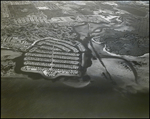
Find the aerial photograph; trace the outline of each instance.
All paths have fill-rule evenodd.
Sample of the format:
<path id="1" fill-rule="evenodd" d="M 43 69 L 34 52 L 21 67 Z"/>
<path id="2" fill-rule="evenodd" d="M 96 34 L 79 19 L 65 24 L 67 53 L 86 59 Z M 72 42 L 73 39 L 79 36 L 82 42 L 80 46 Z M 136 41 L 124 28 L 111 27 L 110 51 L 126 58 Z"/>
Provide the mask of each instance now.
<path id="1" fill-rule="evenodd" d="M 1 1 L 1 118 L 149 118 L 149 1 L 142 1 L 137 1 Z"/>

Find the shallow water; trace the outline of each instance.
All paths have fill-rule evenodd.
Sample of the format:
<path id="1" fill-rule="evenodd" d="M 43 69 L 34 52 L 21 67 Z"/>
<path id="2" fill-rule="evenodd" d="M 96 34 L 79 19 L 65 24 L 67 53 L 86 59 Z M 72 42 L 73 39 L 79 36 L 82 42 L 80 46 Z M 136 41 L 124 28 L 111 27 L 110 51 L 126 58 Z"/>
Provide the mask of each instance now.
<path id="1" fill-rule="evenodd" d="M 141 93 L 142 94 L 128 95 L 122 96 L 116 91 L 115 91 L 110 83 L 104 79 L 99 80 L 100 76 L 94 77 L 96 80 L 90 85 L 86 87 L 81 89 L 71 88 L 61 84 L 59 82 L 55 83 L 48 82 L 43 80 L 35 81 L 23 79 L 14 79 L 2 80 L 1 101 L 1 117 L 8 117 L 6 118 L 13 117 L 35 117 L 33 118 L 40 117 L 96 117 L 120 117 L 118 118 L 125 117 L 149 117 L 149 110 L 148 112 L 149 104 L 149 94 L 145 94 Z"/>

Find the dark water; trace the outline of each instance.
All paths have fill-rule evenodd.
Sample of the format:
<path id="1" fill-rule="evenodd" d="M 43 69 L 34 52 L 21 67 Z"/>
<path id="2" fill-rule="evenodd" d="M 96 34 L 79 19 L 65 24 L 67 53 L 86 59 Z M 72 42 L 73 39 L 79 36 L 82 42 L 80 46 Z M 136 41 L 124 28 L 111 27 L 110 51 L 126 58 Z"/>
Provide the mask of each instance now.
<path id="1" fill-rule="evenodd" d="M 11 117 L 69 117 L 149 117 L 149 94 L 127 94 L 124 96 L 111 89 L 113 88 L 111 84 L 104 80 L 98 80 L 90 85 L 81 89 L 71 88 L 61 84 L 59 82 L 55 83 L 49 82 L 51 81 L 39 80 L 35 81 L 31 80 L 20 79 L 16 79 L 10 80 L 12 79 L 2 80 L 1 100 L 1 108 L 2 118 L 7 117 L 7 118 Z"/>

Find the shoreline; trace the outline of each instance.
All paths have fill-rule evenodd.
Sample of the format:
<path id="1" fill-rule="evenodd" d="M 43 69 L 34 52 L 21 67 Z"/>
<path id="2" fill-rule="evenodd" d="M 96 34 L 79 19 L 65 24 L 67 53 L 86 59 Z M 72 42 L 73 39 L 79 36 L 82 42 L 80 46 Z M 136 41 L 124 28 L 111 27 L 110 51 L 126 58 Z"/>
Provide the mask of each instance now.
<path id="1" fill-rule="evenodd" d="M 112 56 L 125 57 L 123 56 L 128 57 L 144 57 L 149 56 L 149 53 L 145 53 L 145 54 L 139 56 L 127 55 L 122 55 L 116 54 L 112 52 L 107 51 L 106 48 L 106 43 L 104 47 L 103 46 L 103 51 L 107 53 Z"/>

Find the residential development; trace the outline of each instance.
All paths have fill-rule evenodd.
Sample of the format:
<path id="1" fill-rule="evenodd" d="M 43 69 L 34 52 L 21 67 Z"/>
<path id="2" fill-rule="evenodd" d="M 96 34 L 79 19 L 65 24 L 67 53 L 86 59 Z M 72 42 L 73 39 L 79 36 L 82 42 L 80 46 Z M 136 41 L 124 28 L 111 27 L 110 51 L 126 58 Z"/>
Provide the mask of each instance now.
<path id="1" fill-rule="evenodd" d="M 80 76 L 82 71 L 82 68 L 84 63 L 84 59 L 83 55 L 85 52 L 86 51 L 84 46 L 79 42 L 76 42 L 74 45 L 72 42 L 68 41 L 66 41 L 50 37 L 49 38 L 45 38 L 39 41 L 36 41 L 32 47 L 31 46 L 27 53 L 24 54 L 24 66 L 20 69 L 24 72 L 31 72 L 38 73 L 46 77 L 52 79 L 61 76 Z"/>

